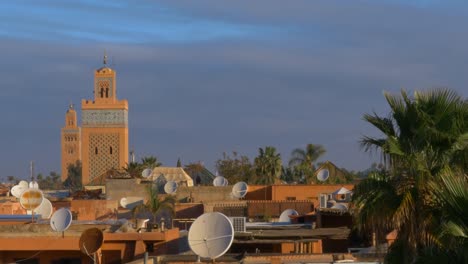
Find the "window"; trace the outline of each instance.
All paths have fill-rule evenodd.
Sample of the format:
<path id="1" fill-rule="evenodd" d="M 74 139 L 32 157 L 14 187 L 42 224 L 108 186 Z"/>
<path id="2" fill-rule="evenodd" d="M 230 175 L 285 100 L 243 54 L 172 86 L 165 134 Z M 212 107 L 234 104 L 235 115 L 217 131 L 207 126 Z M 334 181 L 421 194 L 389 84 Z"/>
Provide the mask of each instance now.
<path id="1" fill-rule="evenodd" d="M 110 148 L 110 154 L 114 153 L 113 152 L 113 150 L 111 146 Z"/>
<path id="2" fill-rule="evenodd" d="M 96 156 L 98 153 L 98 149 L 99 148 L 95 147 L 95 152 Z"/>

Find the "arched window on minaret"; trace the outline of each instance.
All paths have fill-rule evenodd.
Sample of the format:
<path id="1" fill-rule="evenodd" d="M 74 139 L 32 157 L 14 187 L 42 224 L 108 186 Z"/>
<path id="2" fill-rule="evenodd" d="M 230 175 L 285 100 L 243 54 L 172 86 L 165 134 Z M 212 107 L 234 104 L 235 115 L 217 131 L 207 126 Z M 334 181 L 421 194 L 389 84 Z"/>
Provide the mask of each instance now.
<path id="1" fill-rule="evenodd" d="M 101 88 L 100 90 L 100 94 L 101 98 L 104 98 L 104 88 Z"/>
<path id="2" fill-rule="evenodd" d="M 95 152 L 96 156 L 98 153 L 98 149 L 99 148 L 95 147 Z"/>
<path id="3" fill-rule="evenodd" d="M 114 153 L 113 152 L 113 150 L 111 146 L 110 147 L 110 154 Z"/>

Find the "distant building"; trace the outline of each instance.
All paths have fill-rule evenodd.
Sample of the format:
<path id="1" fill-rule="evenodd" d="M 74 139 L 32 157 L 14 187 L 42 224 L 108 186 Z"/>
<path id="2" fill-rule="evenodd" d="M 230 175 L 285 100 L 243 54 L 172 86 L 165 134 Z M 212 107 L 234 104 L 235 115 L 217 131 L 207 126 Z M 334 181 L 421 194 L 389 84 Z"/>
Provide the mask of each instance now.
<path id="1" fill-rule="evenodd" d="M 96 70 L 94 74 L 94 100 L 87 100 L 83 99 L 81 103 L 82 111 L 81 115 L 82 117 L 81 127 L 78 125 L 76 112 L 71 104 L 66 114 L 66 123 L 62 130 L 61 136 L 62 148 L 62 179 L 63 181 L 68 177 L 67 168 L 70 164 L 74 164 L 78 160 L 82 162 L 82 183 L 86 184 L 110 169 L 118 169 L 124 167 L 128 162 L 128 104 L 127 100 L 118 100 L 116 94 L 116 71 L 106 66 L 108 59 L 104 55 L 104 66 Z"/>

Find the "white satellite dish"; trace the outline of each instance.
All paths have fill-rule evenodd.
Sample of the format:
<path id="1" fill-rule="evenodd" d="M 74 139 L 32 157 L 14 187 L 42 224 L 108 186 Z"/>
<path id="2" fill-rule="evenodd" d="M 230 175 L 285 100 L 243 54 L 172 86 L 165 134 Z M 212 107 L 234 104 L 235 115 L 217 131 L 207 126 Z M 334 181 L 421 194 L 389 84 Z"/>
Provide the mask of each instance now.
<path id="1" fill-rule="evenodd" d="M 145 168 L 142 172 L 142 176 L 143 178 L 147 178 L 151 176 L 152 172 L 152 170 L 148 168 L 146 170 Z"/>
<path id="2" fill-rule="evenodd" d="M 330 208 L 333 209 L 337 209 L 343 211 L 347 211 L 348 209 L 349 208 L 345 205 L 341 203 L 337 203 L 335 204 Z"/>
<path id="3" fill-rule="evenodd" d="M 172 194 L 176 192 L 177 190 L 178 185 L 177 184 L 175 181 L 168 181 L 164 186 L 164 191 L 168 194 Z"/>
<path id="4" fill-rule="evenodd" d="M 144 198 L 142 197 L 124 197 L 120 199 L 120 205 L 124 208 L 131 210 L 137 206 L 144 203 Z"/>
<path id="5" fill-rule="evenodd" d="M 39 189 L 39 187 L 38 182 L 34 181 L 30 181 L 32 182 L 29 182 L 29 188 Z"/>
<path id="6" fill-rule="evenodd" d="M 228 217 L 223 214 L 216 212 L 206 213 L 198 217 L 191 226 L 188 235 L 188 242 L 191 250 L 200 257 L 204 258 L 215 259 L 223 255 L 229 250 L 234 238 L 234 229 L 232 224 Z"/>
<path id="7" fill-rule="evenodd" d="M 299 214 L 296 210 L 292 209 L 285 209 L 281 214 L 279 218 L 279 222 L 284 223 L 291 223 L 290 215 L 299 215 Z"/>
<path id="8" fill-rule="evenodd" d="M 23 180 L 22 180 L 17 184 L 21 186 L 22 186 L 26 189 L 30 188 L 29 187 L 29 185 L 27 181 Z"/>
<path id="9" fill-rule="evenodd" d="M 40 206 L 35 209 L 34 208 L 34 213 L 40 215 L 42 219 L 48 219 L 50 218 L 52 214 L 53 208 L 52 204 L 48 199 L 44 198 L 41 203 Z"/>
<path id="10" fill-rule="evenodd" d="M 247 183 L 243 182 L 239 182 L 235 184 L 232 189 L 232 195 L 236 198 L 244 198 L 248 191 L 248 187 Z"/>
<path id="11" fill-rule="evenodd" d="M 225 178 L 221 176 L 216 176 L 214 180 L 213 181 L 213 185 L 217 187 L 223 186 L 227 186 L 228 184 L 228 180 Z"/>
<path id="12" fill-rule="evenodd" d="M 120 203 L 121 207 L 126 208 L 126 207 L 128 203 L 128 202 L 126 197 L 124 197 L 120 199 Z"/>
<path id="13" fill-rule="evenodd" d="M 328 169 L 322 169 L 318 171 L 317 175 L 317 179 L 322 182 L 327 180 L 328 179 L 330 174 Z"/>
<path id="14" fill-rule="evenodd" d="M 70 210 L 65 208 L 61 208 L 55 212 L 52 216 L 50 220 L 50 225 L 53 230 L 58 232 L 62 232 L 68 229 L 70 226 L 72 222 L 72 214 Z"/>
<path id="15" fill-rule="evenodd" d="M 28 189 L 27 187 L 25 188 L 24 186 L 20 185 L 17 185 L 13 186 L 11 190 L 11 194 L 17 198 L 20 198 L 22 193 Z"/>

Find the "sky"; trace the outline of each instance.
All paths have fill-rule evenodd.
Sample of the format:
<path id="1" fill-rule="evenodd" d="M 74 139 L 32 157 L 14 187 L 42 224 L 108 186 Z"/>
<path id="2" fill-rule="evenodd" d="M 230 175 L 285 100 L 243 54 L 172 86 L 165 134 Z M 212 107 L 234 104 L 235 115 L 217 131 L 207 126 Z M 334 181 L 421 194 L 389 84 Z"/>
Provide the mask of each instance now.
<path id="1" fill-rule="evenodd" d="M 387 115 L 389 111 L 383 96 L 384 91 L 398 93 L 402 88 L 410 91 L 449 87 L 466 98 L 468 78 L 468 8 L 464 1 L 397 0 L 367 1 L 281 1 L 277 0 L 237 1 L 138 1 L 122 0 L 104 1 L 19 0 L 0 2 L 0 112 L 3 118 L 0 123 L 0 178 L 11 175 L 22 178 L 29 176 L 29 162 L 34 160 L 37 173 L 47 174 L 51 171 L 60 171 L 60 129 L 65 125 L 64 116 L 71 101 L 79 108 L 81 99 L 93 99 L 93 71 L 101 66 L 104 51 L 108 54 L 110 66 L 117 71 L 117 97 L 129 100 L 129 141 L 138 158 L 154 154 L 165 166 L 175 166 L 178 158 L 185 164 L 202 161 L 211 171 L 224 152 L 235 151 L 252 159 L 257 155 L 259 147 L 275 146 L 286 165 L 294 148 L 303 148 L 309 143 L 323 145 L 327 152 L 320 160 L 330 160 L 338 166 L 353 170 L 363 170 L 379 159 L 378 153 L 364 153 L 358 142 L 364 135 L 379 136 L 379 132 L 361 120 L 364 113 Z"/>

